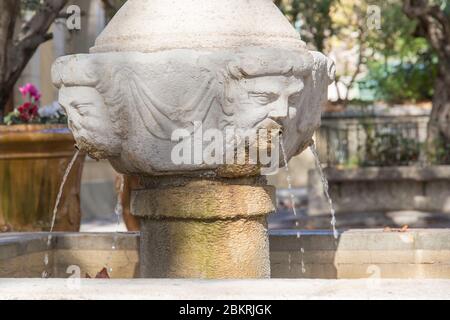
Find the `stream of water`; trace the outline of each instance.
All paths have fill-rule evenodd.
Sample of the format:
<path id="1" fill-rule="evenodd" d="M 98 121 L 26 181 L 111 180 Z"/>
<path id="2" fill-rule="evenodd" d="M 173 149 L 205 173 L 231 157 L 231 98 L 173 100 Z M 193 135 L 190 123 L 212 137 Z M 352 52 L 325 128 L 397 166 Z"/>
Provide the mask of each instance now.
<path id="1" fill-rule="evenodd" d="M 295 217 L 297 217 L 297 213 L 296 206 L 295 196 L 293 192 L 292 179 L 289 168 L 287 155 L 283 139 L 283 137 L 281 137 L 280 142 L 281 149 L 283 158 L 284 166 L 287 176 L 287 178 L 286 176 L 290 196 L 291 200 L 291 204 L 293 211 Z M 298 222 L 296 218 L 296 226 L 298 226 Z"/>
<path id="2" fill-rule="evenodd" d="M 281 149 L 284 163 L 284 167 L 287 175 L 287 182 L 291 200 L 291 204 L 295 218 L 295 224 L 297 228 L 299 224 L 297 214 L 295 196 L 293 192 L 292 179 L 290 172 L 290 170 L 288 164 L 288 159 L 283 139 L 281 136 L 280 143 Z M 303 247 L 302 246 L 300 251 L 301 261 L 301 265 L 302 273 L 305 274 L 306 272 L 304 257 L 305 251 Z M 289 254 L 288 261 L 289 266 L 289 270 L 291 270 L 291 266 L 292 258 L 291 254 Z M 300 241 L 301 239 L 301 231 L 297 232 L 297 237 Z"/>
<path id="3" fill-rule="evenodd" d="M 336 211 L 335 211 L 332 199 L 329 193 L 329 184 L 327 179 L 324 173 L 317 150 L 315 144 L 313 144 L 310 148 L 311 151 L 314 156 L 317 170 L 318 170 L 321 180 L 323 187 L 324 194 L 328 201 L 332 219 L 331 220 L 331 224 L 333 232 L 334 237 L 337 241 L 339 234 L 336 228 Z"/>
<path id="4" fill-rule="evenodd" d="M 112 247 L 112 251 L 107 260 L 107 268 L 110 276 L 113 271 L 113 269 L 111 266 L 112 252 L 116 250 L 117 248 L 117 243 L 119 231 L 122 222 L 123 208 L 122 198 L 125 186 L 125 179 L 124 175 L 120 175 L 120 183 L 119 192 L 118 192 L 116 205 L 114 211 L 114 213 L 116 221 L 116 228 L 113 239 Z"/>
<path id="5" fill-rule="evenodd" d="M 45 269 L 42 274 L 42 278 L 47 278 L 49 275 L 48 271 L 46 270 L 49 264 L 49 251 L 51 246 L 52 238 L 52 234 L 54 230 L 57 215 L 60 203 L 66 182 L 71 171 L 81 151 L 77 150 L 74 155 L 65 172 L 60 186 L 55 205 L 53 210 L 53 214 L 49 234 L 47 240 L 47 248 L 46 253 L 44 257 L 44 261 Z"/>

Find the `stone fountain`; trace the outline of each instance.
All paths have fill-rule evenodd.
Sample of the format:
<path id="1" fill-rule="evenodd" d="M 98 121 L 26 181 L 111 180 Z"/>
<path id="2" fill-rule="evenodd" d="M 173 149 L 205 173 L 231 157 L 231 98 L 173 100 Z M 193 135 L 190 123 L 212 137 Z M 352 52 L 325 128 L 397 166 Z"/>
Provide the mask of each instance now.
<path id="1" fill-rule="evenodd" d="M 54 83 L 59 89 L 59 100 L 68 113 L 70 127 L 74 134 L 78 148 L 97 159 L 108 159 L 119 173 L 140 176 L 141 188 L 133 192 L 132 213 L 141 219 L 140 276 L 147 278 L 270 278 L 270 270 L 267 216 L 274 211 L 274 189 L 266 184 L 265 176 L 312 144 L 313 133 L 320 124 L 321 106 L 327 95 L 327 88 L 334 76 L 334 63 L 320 53 L 309 51 L 297 32 L 270 0 L 129 0 L 100 35 L 90 53 L 61 57 L 55 63 L 51 72 Z M 279 144 L 284 146 L 287 159 L 280 159 Z M 262 153 L 272 161 L 263 161 Z"/>

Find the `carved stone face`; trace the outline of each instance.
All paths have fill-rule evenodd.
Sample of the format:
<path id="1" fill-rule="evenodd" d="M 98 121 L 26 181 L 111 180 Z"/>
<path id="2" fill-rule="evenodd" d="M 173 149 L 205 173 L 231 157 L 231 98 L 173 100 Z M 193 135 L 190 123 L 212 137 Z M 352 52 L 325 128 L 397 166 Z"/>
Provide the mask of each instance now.
<path id="1" fill-rule="evenodd" d="M 260 129 L 283 130 L 283 140 L 288 159 L 302 151 L 311 140 L 313 134 L 320 122 L 320 103 L 324 100 L 329 79 L 327 68 L 328 59 L 319 54 L 250 48 L 245 50 L 215 52 L 187 50 L 178 50 L 148 53 L 111 53 L 69 56 L 58 59 L 52 70 L 53 81 L 60 90 L 59 100 L 67 112 L 70 126 L 80 149 L 99 159 L 108 158 L 119 172 L 130 174 L 149 174 L 189 172 L 196 170 L 216 170 L 220 165 L 199 162 L 178 164 L 172 161 L 172 152 L 179 140 L 172 141 L 172 134 L 180 129 L 197 140 L 195 123 L 201 123 L 203 133 L 213 129 L 222 132 L 228 146 L 227 128 L 233 127 L 238 139 L 241 131 L 248 138 Z M 203 141 L 203 147 L 209 146 L 211 141 Z"/>
<path id="2" fill-rule="evenodd" d="M 285 120 L 290 119 L 294 119 L 296 114 L 296 109 L 294 105 L 295 99 L 300 94 L 304 87 L 303 81 L 293 76 L 288 76 L 281 75 L 277 76 L 265 76 L 232 81 L 227 91 L 227 103 L 229 103 L 233 112 L 233 124 L 236 128 L 248 130 L 251 129 L 281 129 Z"/>
<path id="3" fill-rule="evenodd" d="M 68 118 L 69 127 L 72 131 L 79 147 L 93 157 L 98 159 L 113 156 L 119 152 L 120 145 L 118 141 L 114 136 L 108 111 L 104 103 L 104 99 L 96 89 L 88 86 L 63 87 L 59 90 L 59 101 L 66 111 Z"/>

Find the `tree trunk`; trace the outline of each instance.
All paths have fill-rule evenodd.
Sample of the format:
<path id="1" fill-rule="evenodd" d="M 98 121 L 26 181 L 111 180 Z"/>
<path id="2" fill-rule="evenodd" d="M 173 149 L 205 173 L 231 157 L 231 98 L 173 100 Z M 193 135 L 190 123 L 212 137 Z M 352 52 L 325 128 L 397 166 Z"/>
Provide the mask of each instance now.
<path id="1" fill-rule="evenodd" d="M 429 142 L 437 141 L 443 137 L 448 141 L 450 141 L 450 84 L 443 75 L 438 75 L 440 76 L 436 79 L 435 90 L 433 101 L 433 107 L 429 125 Z"/>
<path id="2" fill-rule="evenodd" d="M 8 113 L 13 111 L 14 109 L 14 105 L 15 101 L 14 100 L 14 95 L 12 91 L 10 94 L 10 96 L 6 104 L 4 111 L 5 114 L 9 114 Z"/>
<path id="3" fill-rule="evenodd" d="M 108 22 L 112 19 L 117 12 L 123 5 L 126 1 L 124 0 L 102 0 L 105 9 L 107 21 Z"/>
<path id="4" fill-rule="evenodd" d="M 8 51 L 13 45 L 14 31 L 16 23 L 16 19 L 19 13 L 20 7 L 20 1 L 14 0 L 2 0 L 0 3 L 0 117 L 2 116 L 2 112 L 9 99 L 12 89 L 5 85 L 8 75 L 7 69 L 9 62 L 9 56 Z"/>

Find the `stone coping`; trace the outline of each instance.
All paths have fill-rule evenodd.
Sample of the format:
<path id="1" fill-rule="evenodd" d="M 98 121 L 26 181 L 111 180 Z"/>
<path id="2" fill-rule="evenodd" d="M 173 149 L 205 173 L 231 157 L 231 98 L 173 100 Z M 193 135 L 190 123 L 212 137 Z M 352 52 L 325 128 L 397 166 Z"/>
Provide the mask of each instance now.
<path id="1" fill-rule="evenodd" d="M 364 300 L 383 299 L 398 300 L 402 299 L 415 300 L 419 299 L 430 300 L 450 300 L 450 280 L 414 280 L 372 279 L 351 280 L 246 280 L 207 281 L 201 280 L 145 280 L 141 279 L 133 280 L 82 280 L 79 284 L 63 279 L 0 279 L 0 300 L 35 300 L 39 299 L 46 300 L 151 300 L 246 300 L 319 300 L 338 299 Z"/>
<path id="2" fill-rule="evenodd" d="M 52 236 L 50 248 L 47 244 L 49 233 L 16 233 L 0 234 L 0 259 L 6 259 L 26 254 L 45 251 L 49 248 L 52 250 L 61 249 L 81 250 L 85 249 L 98 250 L 105 250 L 110 251 L 115 238 L 117 247 L 121 250 L 136 250 L 139 246 L 139 233 L 130 232 L 124 233 L 74 233 L 54 232 Z"/>
<path id="3" fill-rule="evenodd" d="M 450 180 L 450 166 L 443 165 L 441 166 L 433 166 L 421 168 L 422 167 L 377 167 L 359 168 L 349 169 L 327 168 L 325 170 L 327 177 L 330 182 L 363 181 L 371 180 L 380 181 L 396 181 L 400 179 L 405 180 L 421 181 L 442 180 Z"/>
<path id="4" fill-rule="evenodd" d="M 340 231 L 339 239 L 335 240 L 331 231 L 311 231 L 275 230 L 270 232 L 270 247 L 272 252 L 281 251 L 315 250 L 334 251 L 346 251 L 371 250 L 375 251 L 410 250 L 450 250 L 450 229 L 413 229 L 403 233 L 399 232 L 385 232 L 379 229 L 365 229 L 363 230 L 356 230 Z M 54 233 L 50 250 L 90 250 L 111 251 L 112 244 L 115 239 L 117 250 L 137 250 L 139 246 L 139 233 Z M 8 234 L 0 234 L 0 259 L 6 259 L 30 253 L 46 251 L 47 245 L 48 233 L 12 233 Z"/>

